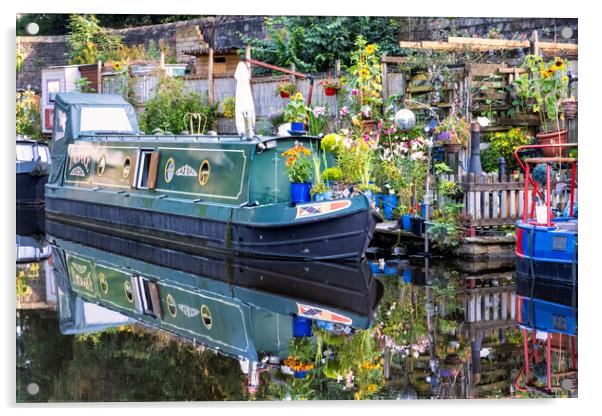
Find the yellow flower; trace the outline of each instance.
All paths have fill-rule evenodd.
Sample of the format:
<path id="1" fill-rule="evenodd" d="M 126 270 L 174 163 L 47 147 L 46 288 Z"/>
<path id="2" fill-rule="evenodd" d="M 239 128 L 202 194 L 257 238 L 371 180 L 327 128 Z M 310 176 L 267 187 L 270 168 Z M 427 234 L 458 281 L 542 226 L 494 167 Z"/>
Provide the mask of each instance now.
<path id="1" fill-rule="evenodd" d="M 343 76 L 341 76 L 339 80 L 339 81 L 341 85 L 345 85 L 346 83 L 346 78 Z"/>
<path id="2" fill-rule="evenodd" d="M 121 63 L 119 62 L 113 62 L 112 65 L 114 69 L 114 70 L 119 71 L 121 70 Z"/>
<path id="3" fill-rule="evenodd" d="M 361 398 L 361 394 L 359 392 L 355 392 L 354 395 L 354 400 L 360 400 Z"/>
<path id="4" fill-rule="evenodd" d="M 565 64 L 563 60 L 561 58 L 557 57 L 556 57 L 554 61 L 553 66 L 554 70 L 561 70 L 565 69 Z"/>
<path id="5" fill-rule="evenodd" d="M 376 391 L 377 389 L 377 385 L 375 384 L 369 384 L 367 388 L 368 392 L 372 393 Z"/>
<path id="6" fill-rule="evenodd" d="M 302 101 L 303 99 L 303 97 L 301 93 L 299 92 L 297 92 L 294 97 L 294 99 L 298 101 Z"/>
<path id="7" fill-rule="evenodd" d="M 365 78 L 369 77 L 370 73 L 368 69 L 367 69 L 364 68 L 359 71 L 359 74 L 361 78 Z"/>
<path id="8" fill-rule="evenodd" d="M 553 75 L 554 71 L 554 70 L 549 68 L 541 71 L 540 70 L 540 75 L 545 78 L 549 78 Z"/>
<path id="9" fill-rule="evenodd" d="M 569 79 L 567 75 L 565 75 L 562 77 L 562 81 L 564 82 L 568 82 L 569 80 Z"/>
<path id="10" fill-rule="evenodd" d="M 374 53 L 375 51 L 375 45 L 371 44 L 370 44 L 368 45 L 367 45 L 365 50 L 368 55 L 370 55 Z"/>

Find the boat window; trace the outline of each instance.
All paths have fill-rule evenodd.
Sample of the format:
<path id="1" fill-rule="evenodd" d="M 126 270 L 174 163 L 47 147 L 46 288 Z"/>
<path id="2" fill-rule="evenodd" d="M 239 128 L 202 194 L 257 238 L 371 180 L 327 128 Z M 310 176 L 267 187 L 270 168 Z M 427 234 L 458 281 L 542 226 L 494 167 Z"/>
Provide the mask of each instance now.
<path id="1" fill-rule="evenodd" d="M 157 283 L 152 281 L 145 277 L 139 276 L 137 280 L 141 299 L 142 312 L 147 315 L 161 319 L 162 317 L 159 293 L 159 289 Z"/>
<path id="2" fill-rule="evenodd" d="M 17 143 L 16 148 L 16 160 L 19 161 L 33 161 L 33 147 L 31 144 L 27 144 Z"/>
<path id="3" fill-rule="evenodd" d="M 123 133 L 134 133 L 133 129 L 127 115 L 126 109 L 122 107 L 83 107 L 81 111 L 80 130 L 82 132 L 100 132 Z"/>
<path id="4" fill-rule="evenodd" d="M 49 150 L 47 146 L 43 146 L 39 145 L 38 146 L 37 148 L 39 157 L 42 162 L 48 163 L 50 158 L 49 155 Z"/>
<path id="5" fill-rule="evenodd" d="M 62 139 L 65 135 L 67 116 L 65 112 L 60 109 L 56 109 L 55 114 L 55 121 L 53 130 L 54 138 L 57 141 Z"/>
<path id="6" fill-rule="evenodd" d="M 139 156 L 138 169 L 136 187 L 140 189 L 155 189 L 156 177 L 159 153 L 152 150 L 141 149 Z"/>

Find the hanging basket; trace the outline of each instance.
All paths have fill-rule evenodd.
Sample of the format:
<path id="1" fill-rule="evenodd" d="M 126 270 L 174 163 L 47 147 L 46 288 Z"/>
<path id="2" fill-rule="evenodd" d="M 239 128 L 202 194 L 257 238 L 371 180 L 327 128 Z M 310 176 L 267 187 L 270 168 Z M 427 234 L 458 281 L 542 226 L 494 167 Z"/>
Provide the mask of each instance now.
<path id="1" fill-rule="evenodd" d="M 286 98 L 290 98 L 290 93 L 289 93 L 285 91 L 280 91 L 280 97 L 284 99 Z"/>
<path id="2" fill-rule="evenodd" d="M 460 149 L 461 149 L 462 145 L 458 143 L 444 143 L 443 147 L 446 154 L 447 153 L 459 153 Z"/>
<path id="3" fill-rule="evenodd" d="M 334 88 L 324 88 L 325 95 L 328 96 L 332 96 L 336 95 L 337 90 Z"/>
<path id="4" fill-rule="evenodd" d="M 578 101 L 573 99 L 569 99 L 562 101 L 562 108 L 566 119 L 571 120 L 575 118 L 577 114 L 578 108 Z"/>

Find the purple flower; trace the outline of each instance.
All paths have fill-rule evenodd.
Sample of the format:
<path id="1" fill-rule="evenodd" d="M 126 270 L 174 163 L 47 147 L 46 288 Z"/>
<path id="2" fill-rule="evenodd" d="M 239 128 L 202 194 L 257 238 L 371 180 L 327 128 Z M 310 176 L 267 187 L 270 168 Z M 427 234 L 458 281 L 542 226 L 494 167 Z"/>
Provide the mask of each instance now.
<path id="1" fill-rule="evenodd" d="M 356 89 L 352 89 L 351 91 L 351 95 L 354 96 L 359 94 L 359 90 Z"/>
<path id="2" fill-rule="evenodd" d="M 437 140 L 441 142 L 446 142 L 450 140 L 451 136 L 450 132 L 448 131 L 443 131 L 445 132 L 441 132 L 437 137 Z"/>

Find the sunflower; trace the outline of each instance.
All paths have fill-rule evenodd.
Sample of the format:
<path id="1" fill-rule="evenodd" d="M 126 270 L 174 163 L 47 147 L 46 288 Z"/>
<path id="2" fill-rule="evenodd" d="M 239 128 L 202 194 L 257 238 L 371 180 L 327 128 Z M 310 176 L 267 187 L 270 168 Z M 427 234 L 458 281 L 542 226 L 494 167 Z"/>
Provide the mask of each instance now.
<path id="1" fill-rule="evenodd" d="M 121 71 L 121 63 L 117 61 L 118 62 L 113 62 L 112 65 L 113 69 L 117 71 Z"/>
<path id="2" fill-rule="evenodd" d="M 565 63 L 561 58 L 557 57 L 556 57 L 554 61 L 553 66 L 554 70 L 564 70 L 565 68 Z"/>
<path id="3" fill-rule="evenodd" d="M 549 68 L 541 71 L 540 70 L 540 75 L 544 78 L 549 78 L 553 75 L 554 71 L 554 70 Z"/>
<path id="4" fill-rule="evenodd" d="M 569 79 L 567 75 L 565 75 L 562 77 L 562 81 L 564 82 L 568 82 L 569 80 Z"/>
<path id="5" fill-rule="evenodd" d="M 375 52 L 375 45 L 371 44 L 370 44 L 366 46 L 365 50 L 366 54 L 371 55 Z"/>
<path id="6" fill-rule="evenodd" d="M 377 385 L 375 384 L 369 384 L 367 388 L 368 392 L 372 393 L 376 391 L 377 389 Z"/>
<path id="7" fill-rule="evenodd" d="M 345 85 L 346 83 L 346 78 L 343 76 L 341 76 L 339 80 L 339 81 L 341 85 Z"/>
<path id="8" fill-rule="evenodd" d="M 359 71 L 359 74 L 361 78 L 365 78 L 369 77 L 370 73 L 368 69 L 364 68 Z"/>

